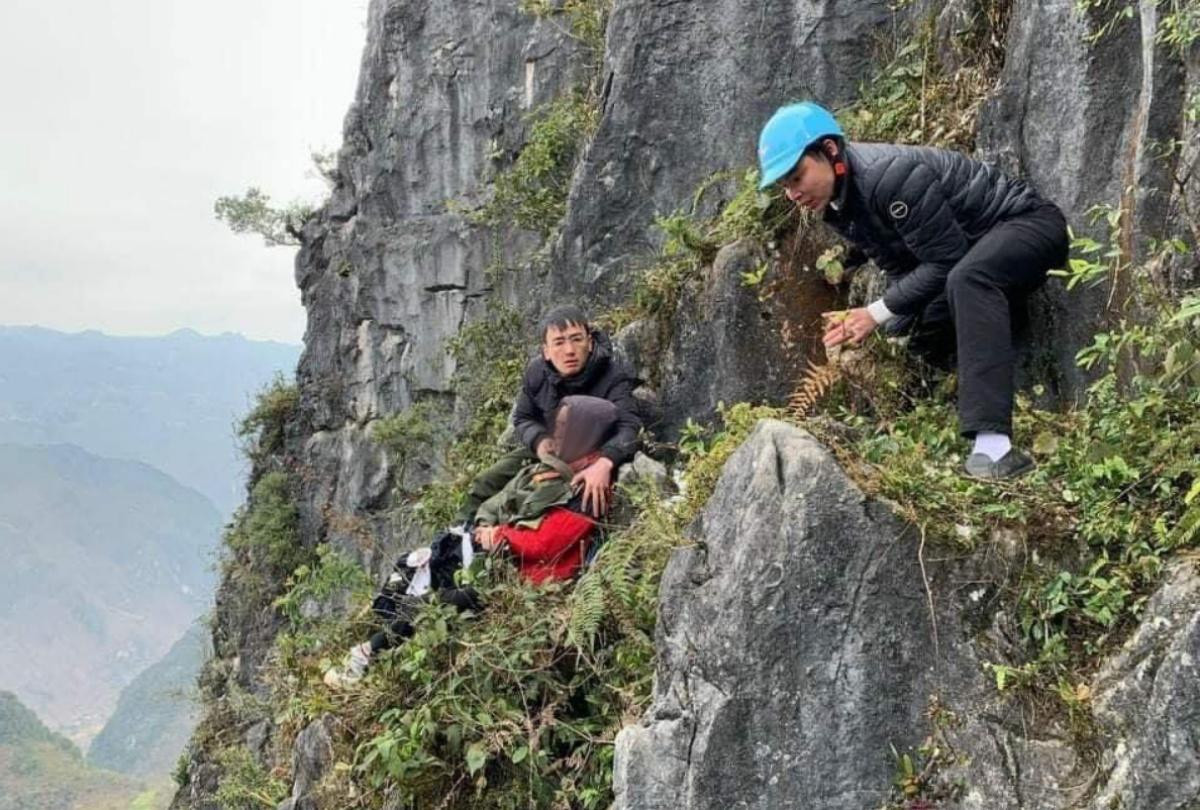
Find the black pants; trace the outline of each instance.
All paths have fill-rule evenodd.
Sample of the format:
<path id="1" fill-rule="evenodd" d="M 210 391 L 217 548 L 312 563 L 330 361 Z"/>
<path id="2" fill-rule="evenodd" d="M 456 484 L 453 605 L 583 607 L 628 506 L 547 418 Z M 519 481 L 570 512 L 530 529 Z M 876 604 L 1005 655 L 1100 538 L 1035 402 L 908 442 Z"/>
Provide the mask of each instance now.
<path id="1" fill-rule="evenodd" d="M 944 291 L 913 318 L 899 319 L 887 331 L 911 334 L 909 348 L 934 365 L 945 367 L 957 355 L 959 419 L 961 433 L 969 438 L 982 431 L 1002 433 L 1011 436 L 1016 352 L 1013 339 L 1014 324 L 1023 316 L 1027 297 L 1045 282 L 1048 270 L 1064 266 L 1070 249 L 1065 218 L 1057 207 L 1049 203 L 1031 212 L 1000 223 L 976 242 L 948 274 Z"/>
<path id="2" fill-rule="evenodd" d="M 483 606 L 475 589 L 447 587 L 431 591 L 420 597 L 416 597 L 401 593 L 388 596 L 385 592 L 376 598 L 373 609 L 382 626 L 369 640 L 372 653 L 398 646 L 413 635 L 416 615 L 427 601 L 437 599 L 446 604 L 452 605 L 460 611 L 479 612 Z"/>

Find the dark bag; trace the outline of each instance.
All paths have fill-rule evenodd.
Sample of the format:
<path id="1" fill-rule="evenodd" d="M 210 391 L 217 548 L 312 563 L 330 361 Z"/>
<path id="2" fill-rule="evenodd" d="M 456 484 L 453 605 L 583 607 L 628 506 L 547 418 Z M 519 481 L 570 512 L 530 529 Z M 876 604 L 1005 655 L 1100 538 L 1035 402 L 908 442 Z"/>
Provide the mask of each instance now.
<path id="1" fill-rule="evenodd" d="M 395 561 L 392 574 L 372 603 L 372 611 L 382 620 L 389 623 L 398 620 L 411 621 L 425 600 L 423 597 L 408 595 L 406 591 L 416 571 L 407 565 L 407 553 Z M 456 590 L 454 574 L 463 564 L 461 536 L 450 532 L 444 532 L 434 539 L 430 546 L 430 593 L 436 593 Z M 457 600 L 443 600 L 457 604 Z"/>

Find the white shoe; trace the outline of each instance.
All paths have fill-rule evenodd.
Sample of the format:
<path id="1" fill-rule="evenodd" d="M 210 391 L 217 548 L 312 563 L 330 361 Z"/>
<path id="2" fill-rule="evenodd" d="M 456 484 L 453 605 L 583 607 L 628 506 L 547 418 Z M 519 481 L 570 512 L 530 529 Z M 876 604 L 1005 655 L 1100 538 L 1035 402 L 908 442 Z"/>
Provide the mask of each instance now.
<path id="1" fill-rule="evenodd" d="M 346 689 L 354 686 L 362 680 L 369 665 L 371 656 L 370 642 L 365 642 L 351 648 L 341 665 L 332 667 L 324 673 L 323 682 L 332 689 Z"/>

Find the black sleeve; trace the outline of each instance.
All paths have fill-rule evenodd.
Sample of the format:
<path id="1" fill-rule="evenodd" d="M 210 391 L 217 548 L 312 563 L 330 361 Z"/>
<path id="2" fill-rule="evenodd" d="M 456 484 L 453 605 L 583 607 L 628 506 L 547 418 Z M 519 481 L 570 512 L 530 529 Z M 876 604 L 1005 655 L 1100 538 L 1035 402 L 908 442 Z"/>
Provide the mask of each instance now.
<path id="1" fill-rule="evenodd" d="M 633 393 L 638 381 L 632 374 L 624 372 L 613 384 L 605 397 L 617 405 L 617 425 L 613 435 L 600 449 L 601 454 L 610 459 L 616 467 L 631 460 L 636 453 L 641 422 L 638 412 L 638 405 Z"/>
<path id="2" fill-rule="evenodd" d="M 897 194 L 877 197 L 874 202 L 880 216 L 891 223 L 920 264 L 888 287 L 883 300 L 889 311 L 899 315 L 913 314 L 919 311 L 942 291 L 949 271 L 968 250 L 968 240 L 958 223 L 936 172 L 927 165 L 912 159 L 897 159 L 888 169 L 877 189 L 896 188 Z M 886 176 L 894 172 L 904 173 L 894 180 Z"/>
<path id="3" fill-rule="evenodd" d="M 512 422 L 519 442 L 536 454 L 537 442 L 549 435 L 545 425 L 546 417 L 536 402 L 535 396 L 541 381 L 541 376 L 536 365 L 538 361 L 534 359 L 526 368 L 522 381 L 522 386 L 515 403 L 512 415 Z"/>

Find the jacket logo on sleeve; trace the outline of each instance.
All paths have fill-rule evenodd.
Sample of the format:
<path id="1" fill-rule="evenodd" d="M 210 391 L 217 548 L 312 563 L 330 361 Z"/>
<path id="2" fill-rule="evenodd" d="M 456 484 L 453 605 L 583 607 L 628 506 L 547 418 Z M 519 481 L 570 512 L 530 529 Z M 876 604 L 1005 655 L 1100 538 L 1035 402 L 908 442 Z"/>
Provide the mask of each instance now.
<path id="1" fill-rule="evenodd" d="M 895 220 L 900 220 L 908 216 L 909 210 L 907 204 L 902 201 L 898 200 L 891 203 L 888 210 L 891 217 Z"/>

